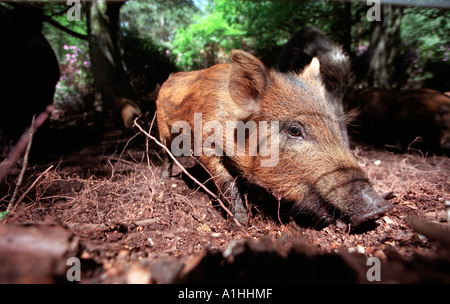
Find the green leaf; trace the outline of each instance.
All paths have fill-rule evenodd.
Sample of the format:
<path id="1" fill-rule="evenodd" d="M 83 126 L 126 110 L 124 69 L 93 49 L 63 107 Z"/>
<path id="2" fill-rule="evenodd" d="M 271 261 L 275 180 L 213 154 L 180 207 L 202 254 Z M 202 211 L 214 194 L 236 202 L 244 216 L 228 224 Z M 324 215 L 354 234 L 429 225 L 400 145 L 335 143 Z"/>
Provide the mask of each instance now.
<path id="1" fill-rule="evenodd" d="M 5 210 L 7 211 L 0 212 L 0 221 L 2 221 L 6 216 L 9 212 L 9 210 Z"/>

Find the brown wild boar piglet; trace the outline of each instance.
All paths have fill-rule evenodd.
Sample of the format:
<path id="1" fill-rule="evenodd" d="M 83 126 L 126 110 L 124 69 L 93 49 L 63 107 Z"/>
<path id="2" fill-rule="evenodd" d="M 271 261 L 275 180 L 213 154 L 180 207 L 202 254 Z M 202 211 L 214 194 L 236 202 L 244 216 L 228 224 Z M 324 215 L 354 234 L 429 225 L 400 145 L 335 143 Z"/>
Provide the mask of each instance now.
<path id="1" fill-rule="evenodd" d="M 283 202 L 292 202 L 297 209 L 322 219 L 338 215 L 348 220 L 355 226 L 368 220 L 377 218 L 392 208 L 391 204 L 380 197 L 372 188 L 369 181 L 344 143 L 337 118 L 326 101 L 325 90 L 320 77 L 320 63 L 316 57 L 300 74 L 282 73 L 267 69 L 260 60 L 246 52 L 238 50 L 233 52 L 230 64 L 218 64 L 204 70 L 178 73 L 169 78 L 162 86 L 157 101 L 157 118 L 161 141 L 176 155 L 190 155 L 191 149 L 212 176 L 222 197 L 230 203 L 231 210 L 238 221 L 245 224 L 248 218 L 241 195 L 236 185 L 236 175 L 265 189 Z M 166 154 L 162 177 L 170 175 L 171 164 Z"/>

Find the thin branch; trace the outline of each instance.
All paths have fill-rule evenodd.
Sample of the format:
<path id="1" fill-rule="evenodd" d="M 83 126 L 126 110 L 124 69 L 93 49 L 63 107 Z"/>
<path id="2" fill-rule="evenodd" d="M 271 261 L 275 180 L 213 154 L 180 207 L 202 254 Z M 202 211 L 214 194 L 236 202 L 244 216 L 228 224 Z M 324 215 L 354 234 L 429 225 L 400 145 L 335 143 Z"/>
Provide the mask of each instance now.
<path id="1" fill-rule="evenodd" d="M 146 142 L 146 149 L 147 163 L 149 170 L 150 168 L 150 163 L 149 150 L 148 139 Z M 155 112 L 150 126 L 149 129 L 148 133 L 150 134 L 153 127 L 153 125 L 155 121 L 156 117 L 156 112 Z"/>
<path id="2" fill-rule="evenodd" d="M 53 167 L 53 165 L 51 165 L 51 166 L 44 171 L 44 172 L 39 175 L 31 185 L 22 195 L 17 201 L 15 205 L 17 206 L 17 205 L 21 203 L 28 193 L 34 188 L 38 181 L 48 173 Z"/>
<path id="3" fill-rule="evenodd" d="M 178 167 L 190 178 L 211 196 L 218 201 L 220 205 L 233 220 L 236 224 L 248 237 L 252 237 L 242 226 L 238 221 L 234 215 L 224 204 L 219 197 L 207 188 L 204 184 L 199 181 L 188 172 L 184 167 L 175 157 L 168 148 L 157 139 L 146 131 L 137 123 L 137 119 L 135 119 L 134 124 L 143 134 L 155 142 L 159 146 L 164 149 Z"/>
<path id="4" fill-rule="evenodd" d="M 88 40 L 88 35 L 85 35 L 74 31 L 64 26 L 55 20 L 48 16 L 44 15 L 43 20 L 50 24 L 56 28 L 63 31 L 68 34 L 79 39 L 84 40 Z"/>
<path id="5" fill-rule="evenodd" d="M 61 30 L 74 37 L 84 40 L 88 40 L 88 36 L 74 31 L 62 25 L 58 22 L 53 19 L 52 16 L 63 14 L 65 10 L 64 11 L 58 12 L 49 16 L 43 14 L 43 21 L 47 22 L 53 26 Z M 28 6 L 12 1 L 6 1 L 3 3 L 10 5 L 15 8 L 23 8 Z"/>
<path id="6" fill-rule="evenodd" d="M 13 195 L 8 205 L 7 210 L 8 211 L 9 211 L 15 206 L 16 200 L 17 194 L 18 196 L 18 191 L 21 185 L 28 165 L 28 161 L 29 155 L 31 149 L 33 136 L 34 136 L 35 128 L 35 116 L 33 116 L 32 121 L 31 127 L 29 129 L 29 138 L 26 150 L 23 161 L 22 169 L 19 175 L 15 188 Z"/>

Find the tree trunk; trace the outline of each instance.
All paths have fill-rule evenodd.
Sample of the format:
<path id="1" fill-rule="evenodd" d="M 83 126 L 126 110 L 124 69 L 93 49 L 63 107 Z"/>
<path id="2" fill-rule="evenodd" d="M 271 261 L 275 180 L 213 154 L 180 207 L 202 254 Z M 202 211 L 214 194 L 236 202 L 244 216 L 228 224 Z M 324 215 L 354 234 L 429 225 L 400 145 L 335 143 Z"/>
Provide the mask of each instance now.
<path id="1" fill-rule="evenodd" d="M 104 110 L 108 111 L 114 118 L 122 122 L 127 129 L 131 127 L 134 116 L 140 115 L 140 109 L 135 97 L 134 91 L 130 83 L 122 57 L 122 50 L 119 40 L 120 35 L 119 18 L 120 8 L 126 1 L 120 1 L 108 2 L 105 0 L 94 0 L 91 2 L 87 2 L 88 14 L 87 12 L 88 37 L 92 71 L 94 78 L 94 83 L 96 90 L 101 96 L 103 103 Z"/>
<path id="2" fill-rule="evenodd" d="M 394 75 L 395 73 L 396 60 L 398 59 L 400 40 L 400 29 L 403 12 L 402 7 L 395 7 L 391 5 L 381 5 L 382 12 L 381 14 L 382 20 L 378 22 L 374 21 L 372 28 L 372 35 L 369 52 L 371 55 L 369 66 L 368 81 L 370 86 L 386 88 L 391 88 L 395 83 Z"/>

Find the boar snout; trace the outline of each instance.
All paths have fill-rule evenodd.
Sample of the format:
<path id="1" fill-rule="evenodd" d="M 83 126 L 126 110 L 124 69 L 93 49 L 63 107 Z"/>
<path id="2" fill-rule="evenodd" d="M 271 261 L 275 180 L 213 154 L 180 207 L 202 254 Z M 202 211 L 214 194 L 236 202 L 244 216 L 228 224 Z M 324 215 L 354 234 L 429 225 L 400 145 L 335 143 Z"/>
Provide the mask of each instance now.
<path id="1" fill-rule="evenodd" d="M 350 207 L 347 214 L 349 217 L 350 223 L 355 226 L 358 226 L 367 221 L 377 219 L 388 211 L 392 209 L 393 207 L 391 203 L 381 198 L 372 188 L 369 184 L 365 183 L 358 185 L 353 189 L 357 190 L 352 194 L 351 200 Z"/>

